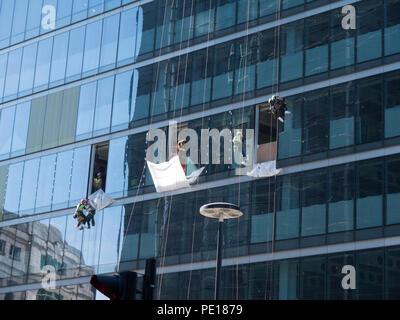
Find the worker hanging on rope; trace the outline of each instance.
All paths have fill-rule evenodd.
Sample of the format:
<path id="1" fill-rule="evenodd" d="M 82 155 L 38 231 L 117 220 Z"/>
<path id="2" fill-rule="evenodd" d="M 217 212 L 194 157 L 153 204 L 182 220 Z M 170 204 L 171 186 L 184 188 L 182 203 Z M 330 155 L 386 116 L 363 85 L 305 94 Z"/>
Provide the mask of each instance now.
<path id="1" fill-rule="evenodd" d="M 242 154 L 241 154 L 243 158 L 242 165 L 247 165 L 247 161 L 249 160 L 248 154 L 247 156 L 244 155 L 244 151 L 242 146 L 241 148 L 243 141 L 243 136 L 242 131 L 237 131 L 232 141 L 233 143 L 234 152 L 237 153 L 240 149 Z"/>
<path id="2" fill-rule="evenodd" d="M 82 199 L 78 204 L 76 208 L 76 210 L 73 216 L 73 218 L 78 220 L 77 228 L 81 231 L 84 227 L 86 221 L 86 217 L 83 211 L 86 210 L 87 202 L 87 200 L 86 199 Z"/>
<path id="3" fill-rule="evenodd" d="M 96 212 L 96 210 L 88 203 L 86 207 L 88 211 L 88 213 L 86 217 L 85 221 L 87 224 L 87 228 L 89 229 L 91 228 L 90 223 L 91 223 L 94 228 L 95 225 L 94 216 Z"/>
<path id="4" fill-rule="evenodd" d="M 291 114 L 291 112 L 287 111 L 287 106 L 285 102 L 285 99 L 274 95 L 268 100 L 269 108 L 269 112 L 276 116 L 279 121 L 283 123 L 286 114 Z"/>

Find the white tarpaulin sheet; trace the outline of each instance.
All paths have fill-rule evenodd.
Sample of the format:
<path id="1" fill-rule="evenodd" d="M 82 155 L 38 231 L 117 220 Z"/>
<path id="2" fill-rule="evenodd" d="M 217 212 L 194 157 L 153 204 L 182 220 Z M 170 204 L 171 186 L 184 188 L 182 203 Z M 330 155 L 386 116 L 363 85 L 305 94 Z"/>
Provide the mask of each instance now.
<path id="1" fill-rule="evenodd" d="M 276 161 L 269 161 L 267 162 L 256 164 L 252 171 L 248 172 L 247 175 L 252 177 L 259 178 L 270 177 L 278 175 L 281 171 L 281 169 L 277 169 L 276 166 Z"/>
<path id="2" fill-rule="evenodd" d="M 89 196 L 88 199 L 91 206 L 96 210 L 101 210 L 111 205 L 114 201 L 114 200 L 107 195 L 102 189 L 99 189 L 99 190 Z"/>
<path id="3" fill-rule="evenodd" d="M 150 172 L 157 192 L 161 193 L 164 192 L 190 187 L 190 184 L 196 182 L 197 179 L 202 172 L 204 168 L 199 169 L 194 171 L 186 178 L 185 173 L 179 160 L 179 156 L 174 156 L 167 162 L 157 164 L 147 161 L 147 164 Z"/>

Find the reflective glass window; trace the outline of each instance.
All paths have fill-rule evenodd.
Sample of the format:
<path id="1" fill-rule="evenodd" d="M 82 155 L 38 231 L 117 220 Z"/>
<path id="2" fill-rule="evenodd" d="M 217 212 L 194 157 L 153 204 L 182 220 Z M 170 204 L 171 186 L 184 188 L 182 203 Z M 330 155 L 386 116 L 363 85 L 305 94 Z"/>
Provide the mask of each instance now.
<path id="1" fill-rule="evenodd" d="M 0 166 L 0 221 L 2 221 L 4 212 L 3 210 L 5 195 L 6 191 L 6 187 L 8 171 L 8 165 L 2 165 L 4 166 Z M 1 228 L 0 230 L 1 232 Z"/>
<path id="2" fill-rule="evenodd" d="M 39 172 L 39 176 L 37 192 L 36 201 L 36 209 L 35 213 L 39 213 L 43 212 L 50 211 L 53 190 L 55 169 L 56 161 L 56 155 L 55 154 L 47 156 L 41 158 Z"/>
<path id="3" fill-rule="evenodd" d="M 237 3 L 238 3 L 238 7 L 237 11 L 238 15 L 237 22 L 239 24 L 256 19 L 258 15 L 258 0 L 238 0 Z M 262 4 L 265 1 L 261 1 Z"/>
<path id="4" fill-rule="evenodd" d="M 277 183 L 277 191 L 276 236 L 276 240 L 295 238 L 299 236 L 299 214 L 300 210 L 299 203 L 299 178 L 293 175 L 291 176 L 285 176 L 279 179 Z"/>
<path id="5" fill-rule="evenodd" d="M 31 93 L 32 91 L 34 79 L 35 69 L 37 50 L 37 43 L 34 43 L 23 48 L 23 54 L 21 66 L 21 75 L 19 85 L 19 89 L 20 95 Z"/>
<path id="6" fill-rule="evenodd" d="M 65 144 L 69 143 L 74 142 L 75 138 L 77 121 L 78 109 L 79 100 L 80 96 L 80 85 L 63 91 L 63 106 L 61 112 L 61 120 L 60 124 L 59 137 L 59 145 Z"/>
<path id="7" fill-rule="evenodd" d="M 23 41 L 25 32 L 26 20 L 28 8 L 29 1 L 27 0 L 21 0 L 19 1 L 15 1 L 15 4 L 13 20 L 14 22 L 12 28 L 12 33 L 11 44 L 17 43 Z"/>
<path id="8" fill-rule="evenodd" d="M 56 22 L 56 28 L 60 28 L 69 24 L 70 24 L 73 5 L 73 0 L 61 0 L 57 2 Z"/>
<path id="9" fill-rule="evenodd" d="M 156 17 L 157 13 L 156 4 L 157 3 L 151 2 L 146 4 L 139 7 L 138 12 L 138 25 L 137 50 L 137 54 L 143 54 L 152 51 L 154 47 L 155 28 L 155 24 L 157 21 Z M 192 30 L 191 34 L 194 32 Z"/>
<path id="10" fill-rule="evenodd" d="M 17 105 L 16 110 L 14 129 L 12 146 L 11 151 L 12 156 L 22 155 L 24 153 L 26 145 L 29 120 L 30 108 L 30 101 Z"/>
<path id="11" fill-rule="evenodd" d="M 153 68 L 152 66 L 148 66 L 143 68 L 137 69 L 133 71 L 133 78 L 132 97 L 132 101 L 136 94 L 136 100 L 133 118 L 133 120 L 137 120 L 142 119 L 148 117 L 149 113 L 149 107 L 151 94 L 152 92 Z M 141 85 L 139 87 L 139 81 Z"/>
<path id="12" fill-rule="evenodd" d="M 45 117 L 43 134 L 42 149 L 46 149 L 54 147 L 58 145 L 61 117 L 62 111 L 61 113 L 63 98 L 63 90 L 58 92 L 54 93 L 47 96 L 47 104 Z"/>
<path id="13" fill-rule="evenodd" d="M 13 13 L 15 0 L 5 0 L 1 2 L 0 21 L 0 46 L 1 48 L 5 47 L 9 45 L 10 38 L 13 19 Z"/>
<path id="14" fill-rule="evenodd" d="M 110 77 L 98 81 L 97 95 L 96 102 L 96 107 L 95 111 L 94 122 L 93 135 L 95 136 L 103 134 L 108 133 L 110 128 L 111 114 L 112 104 L 113 100 L 114 82 L 115 76 Z"/>
<path id="15" fill-rule="evenodd" d="M 11 106 L 13 107 L 4 108 L 0 110 L 0 130 L 2 137 L 2 142 L 0 145 L 0 158 L 4 158 L 9 156 L 8 155 L 10 151 L 12 140 L 13 127 L 14 125 L 15 112 L 16 106 Z"/>
<path id="16" fill-rule="evenodd" d="M 385 286 L 385 299 L 398 300 L 400 296 L 398 288 L 398 284 L 400 280 L 400 263 L 398 262 L 398 258 L 400 254 L 400 247 L 388 247 L 385 252 L 385 273 L 384 277 L 385 283 L 384 288 Z"/>
<path id="17" fill-rule="evenodd" d="M 83 232 L 77 228 L 77 221 L 72 215 L 68 215 L 67 218 L 66 234 L 65 235 L 64 250 L 62 268 L 62 278 L 73 278 L 79 276 L 79 270 L 81 266 L 82 244 Z"/>
<path id="18" fill-rule="evenodd" d="M 117 14 L 110 17 L 105 18 L 103 24 L 103 31 L 101 45 L 100 67 L 100 71 L 108 70 L 115 67 L 117 50 L 118 42 L 117 44 L 118 39 L 119 25 L 120 16 L 121 15 Z"/>
<path id="19" fill-rule="evenodd" d="M 104 0 L 104 3 L 105 11 L 110 10 L 117 7 L 121 5 L 121 0 Z"/>
<path id="20" fill-rule="evenodd" d="M 191 62 L 189 56 L 185 57 L 187 58 L 174 59 L 173 64 L 171 68 L 176 71 L 176 76 L 173 77 L 173 86 L 171 92 L 171 109 L 174 113 L 181 112 L 183 108 L 188 107 L 189 103 L 190 88 Z"/>
<path id="21" fill-rule="evenodd" d="M 388 75 L 385 80 L 385 120 L 385 138 L 388 138 L 396 136 L 400 136 L 400 128 L 399 124 L 400 114 L 400 72 L 395 72 Z"/>
<path id="22" fill-rule="evenodd" d="M 275 299 L 284 300 L 292 300 L 299 299 L 299 283 L 298 279 L 299 271 L 299 261 L 296 259 L 290 259 L 274 262 L 273 269 L 274 275 L 274 279 L 278 280 L 274 281 L 274 287 L 275 285 L 274 295 Z"/>
<path id="23" fill-rule="evenodd" d="M 50 220 L 48 236 L 47 245 L 46 258 L 45 260 L 47 265 L 50 265 L 54 267 L 56 271 L 56 279 L 59 279 L 60 275 L 60 270 L 62 269 L 63 255 L 66 227 L 66 222 L 67 216 L 60 217 L 52 218 Z"/>
<path id="24" fill-rule="evenodd" d="M 29 120 L 28 133 L 27 140 L 26 153 L 30 153 L 35 152 L 40 150 L 42 146 L 43 134 L 45 117 L 47 102 L 47 96 L 43 96 L 32 100 L 31 105 L 31 110 Z"/>
<path id="25" fill-rule="evenodd" d="M 94 117 L 94 113 L 96 97 L 97 85 L 97 81 L 95 81 L 81 86 L 80 95 L 78 117 L 77 121 L 76 136 L 76 140 L 84 139 L 89 138 L 92 134 L 93 123 Z"/>
<path id="26" fill-rule="evenodd" d="M 360 80 L 358 84 L 358 103 L 359 113 L 357 121 L 357 132 L 358 134 L 356 138 L 358 144 L 367 143 L 381 140 L 383 135 L 382 117 L 382 79 L 379 77 L 373 77 L 366 79 Z"/>
<path id="27" fill-rule="evenodd" d="M 307 76 L 319 73 L 328 71 L 328 60 L 329 50 L 328 50 L 330 18 L 329 14 L 319 14 L 305 20 L 305 64 L 305 75 Z"/>
<path id="28" fill-rule="evenodd" d="M 356 30 L 349 29 L 347 30 L 343 28 L 342 23 L 343 19 L 342 8 L 338 8 L 338 9 L 331 11 L 331 43 L 330 47 L 331 53 L 330 60 L 331 58 L 331 62 L 330 69 L 336 69 L 348 66 L 354 64 L 355 58 L 355 36 Z"/>
<path id="29" fill-rule="evenodd" d="M 330 122 L 329 145 L 330 149 L 331 149 L 353 145 L 355 142 L 355 91 L 355 87 L 353 82 L 346 83 L 348 84 L 336 86 L 331 89 L 330 97 L 331 105 Z"/>
<path id="30" fill-rule="evenodd" d="M 300 272 L 301 276 L 299 277 L 300 281 L 300 295 L 301 299 L 310 300 L 320 300 L 325 298 L 326 276 L 326 260 L 324 255 L 320 257 L 309 257 L 301 259 L 300 268 Z"/>
<path id="31" fill-rule="evenodd" d="M 53 194 L 52 201 L 52 210 L 55 210 L 66 207 L 68 206 L 71 178 L 73 159 L 73 150 L 68 151 L 57 154 L 57 159 L 55 177 Z"/>
<path id="32" fill-rule="evenodd" d="M 353 252 L 347 252 L 345 253 L 341 253 L 330 255 L 328 255 L 327 281 L 327 299 L 336 300 L 351 300 L 355 299 L 356 290 L 344 290 L 342 285 L 343 275 L 342 270 L 343 266 L 348 265 L 354 266 L 354 256 Z"/>
<path id="33" fill-rule="evenodd" d="M 50 83 L 52 86 L 63 83 L 65 76 L 67 59 L 68 47 L 69 33 L 65 32 L 54 37 L 54 41 L 53 48 L 54 48 L 51 62 Z"/>
<path id="34" fill-rule="evenodd" d="M 377 300 L 383 299 L 383 294 L 384 292 L 383 287 L 385 283 L 383 277 L 384 273 L 384 255 L 383 248 L 374 250 L 370 250 L 356 251 L 356 258 L 355 256 L 356 265 L 354 266 L 357 271 L 356 282 L 356 286 L 358 295 L 358 299 L 363 300 Z"/>
<path id="35" fill-rule="evenodd" d="M 118 197 L 122 197 L 125 192 L 122 191 L 127 190 L 126 183 L 126 179 L 128 172 L 128 167 L 126 163 L 125 157 L 126 151 L 127 146 L 126 146 L 128 137 L 121 137 L 123 138 L 115 139 L 110 141 L 108 163 L 107 168 L 106 193 L 115 198 Z"/>
<path id="36" fill-rule="evenodd" d="M 384 34 L 385 48 L 384 46 L 385 55 L 389 55 L 394 54 L 400 52 L 400 45 L 397 40 L 400 32 L 400 3 L 395 0 L 385 0 L 384 5 L 385 3 L 385 25 Z"/>
<path id="37" fill-rule="evenodd" d="M 191 97 L 191 105 L 195 105 L 204 103 L 210 100 L 211 80 L 213 69 L 212 58 L 213 51 L 204 49 L 194 53 L 192 60 L 192 70 Z"/>
<path id="38" fill-rule="evenodd" d="M 281 81 L 284 82 L 300 78 L 303 74 L 303 28 L 304 20 L 294 22 L 281 26 L 281 71 Z"/>
<path id="39" fill-rule="evenodd" d="M 236 41 L 236 59 L 234 89 L 234 94 L 241 94 L 245 92 L 251 91 L 255 89 L 256 69 L 256 62 L 258 57 L 257 53 L 257 49 L 258 35 L 255 35 L 243 40 Z"/>
<path id="40" fill-rule="evenodd" d="M 304 0 L 282 0 L 282 9 L 285 9 L 293 7 L 304 4 Z"/>
<path id="41" fill-rule="evenodd" d="M 357 188 L 357 215 L 356 220 L 358 229 L 378 226 L 382 225 L 383 217 L 382 219 L 383 197 L 383 169 L 381 160 L 376 160 L 374 161 L 366 161 L 362 162 L 358 165 Z"/>
<path id="42" fill-rule="evenodd" d="M 4 210 L 4 217 L 9 218 L 18 218 L 18 213 L 20 198 L 24 163 L 20 162 L 15 164 L 9 165 L 8 173 L 7 186 L 3 210 Z"/>
<path id="43" fill-rule="evenodd" d="M 48 87 L 50 68 L 51 54 L 52 56 L 53 37 L 50 38 L 40 41 L 38 45 L 38 50 L 36 66 L 35 79 L 34 86 L 36 90 L 41 90 Z"/>
<path id="44" fill-rule="evenodd" d="M 251 50 L 256 50 L 255 55 L 256 53 L 257 65 L 257 88 L 267 87 L 272 85 L 276 83 L 278 78 L 278 68 L 279 70 L 277 51 L 275 47 L 276 42 L 275 37 L 277 31 L 273 29 L 262 32 L 258 34 L 253 41 L 257 41 L 257 46 Z"/>
<path id="45" fill-rule="evenodd" d="M 122 242 L 124 237 L 122 225 L 121 226 L 122 220 L 121 206 L 117 206 L 104 209 L 103 219 L 103 223 L 102 238 L 100 250 L 99 261 L 99 273 L 114 272 L 115 268 L 118 264 L 118 260 L 122 246 Z M 108 182 L 111 179 L 107 179 Z"/>
<path id="46" fill-rule="evenodd" d="M 102 12 L 103 12 L 104 2 L 104 0 L 89 0 L 89 17 L 92 16 L 96 15 Z"/>
<path id="47" fill-rule="evenodd" d="M 9 52 L 8 62 L 7 69 L 7 73 L 4 92 L 4 97 L 9 100 L 15 98 L 18 91 L 18 87 L 20 75 L 21 62 L 22 56 L 22 48 L 20 48 Z"/>
<path id="48" fill-rule="evenodd" d="M 71 182 L 70 195 L 70 201 L 69 206 L 75 206 L 82 198 L 86 198 L 87 192 L 87 184 L 89 171 L 90 153 L 91 147 L 89 146 L 80 148 L 74 149 L 74 154 L 72 174 Z"/>
<path id="49" fill-rule="evenodd" d="M 130 98 L 136 95 L 133 95 L 134 86 L 133 75 L 133 71 L 130 71 L 117 75 L 115 81 L 115 87 L 113 107 L 112 116 L 112 131 L 117 131 L 123 129 L 128 128 L 129 122 L 131 118 L 131 114 L 133 115 L 135 111 L 135 101 Z"/>
<path id="50" fill-rule="evenodd" d="M 0 55 L 0 96 L 2 99 L 6 79 L 7 63 L 8 57 L 8 53 L 4 53 L 6 54 Z"/>
<path id="51" fill-rule="evenodd" d="M 328 138 L 329 133 L 328 118 L 329 113 L 328 96 L 329 92 L 327 89 L 324 89 L 305 94 L 304 107 L 304 153 L 312 153 L 324 151 L 328 148 L 329 139 Z"/>
<path id="52" fill-rule="evenodd" d="M 28 266 L 31 261 L 30 257 L 31 249 L 31 241 L 28 237 L 31 231 L 31 223 L 26 223 L 17 225 L 15 246 L 14 244 L 9 252 L 13 261 L 12 264 L 12 270 L 11 274 L 13 282 L 16 284 L 22 284 L 25 282 L 26 276 L 28 272 Z"/>
<path id="53" fill-rule="evenodd" d="M 328 220 L 328 232 L 335 232 L 352 230 L 354 225 L 354 193 L 355 179 L 354 170 L 352 165 L 346 165 L 330 169 L 329 186 L 328 214 L 329 212 Z"/>
<path id="54" fill-rule="evenodd" d="M 262 180 L 254 182 L 254 187 L 255 195 L 252 201 L 254 205 L 252 210 L 253 214 L 251 218 L 251 236 L 250 243 L 257 243 L 261 242 L 272 241 L 273 235 L 274 216 L 273 211 L 273 205 L 272 201 L 270 201 L 273 190 L 275 189 L 274 182 L 268 179 L 266 180 Z"/>
<path id="55" fill-rule="evenodd" d="M 400 214 L 399 210 L 400 206 L 400 175 L 399 170 L 400 160 L 398 156 L 393 158 L 389 158 L 386 163 L 386 199 L 386 224 L 391 224 L 400 223 Z"/>
<path id="56" fill-rule="evenodd" d="M 358 18 L 357 20 L 359 25 L 357 29 L 358 30 L 357 43 L 357 61 L 358 63 L 381 57 L 382 53 L 382 36 L 383 18 L 382 1 L 369 0 L 359 4 L 357 10 Z"/>
<path id="57" fill-rule="evenodd" d="M 214 23 L 215 9 L 212 2 L 205 1 L 201 0 L 195 0 L 195 37 L 197 37 L 210 33 L 214 31 Z"/>
<path id="58" fill-rule="evenodd" d="M 85 26 L 79 27 L 81 28 L 74 29 L 70 31 L 70 39 L 69 44 L 67 65 L 67 69 L 66 73 L 67 81 L 71 81 L 76 79 L 80 76 L 82 68 L 84 47 L 85 31 L 86 30 Z"/>
<path id="59" fill-rule="evenodd" d="M 42 9 L 41 33 L 42 34 L 49 32 L 53 30 L 51 25 L 52 23 L 50 19 L 49 19 L 53 9 L 54 8 L 55 19 L 56 19 L 57 9 L 57 4 L 58 0 L 43 0 Z M 43 9 L 46 8 L 46 10 Z"/>
<path id="60" fill-rule="evenodd" d="M 286 99 L 287 106 L 288 110 L 291 114 L 285 116 L 285 120 L 284 124 L 279 126 L 278 153 L 278 158 L 281 159 L 293 157 L 301 154 L 302 140 L 302 112 L 303 96 L 294 96 Z"/>
<path id="61" fill-rule="evenodd" d="M 21 215 L 33 214 L 35 205 L 37 187 L 38 183 L 39 166 L 40 162 L 40 158 L 29 160 L 24 162 L 24 171 L 22 183 L 21 198 L 19 210 Z"/>
<path id="62" fill-rule="evenodd" d="M 214 51 L 215 53 L 214 65 L 213 90 L 212 99 L 215 100 L 227 97 L 232 95 L 233 73 L 235 62 L 235 42 L 230 42 L 232 43 L 227 43 L 216 46 Z"/>
<path id="63" fill-rule="evenodd" d="M 118 64 L 120 65 L 129 63 L 133 61 L 136 57 L 136 46 L 137 24 L 137 17 L 138 11 L 137 7 L 132 9 L 121 14 L 120 30 L 118 48 Z"/>
<path id="64" fill-rule="evenodd" d="M 218 0 L 216 6 L 217 10 L 216 15 L 216 30 L 220 30 L 234 25 L 235 24 L 236 16 L 236 1 L 230 0 Z"/>
<path id="65" fill-rule="evenodd" d="M 30 0 L 29 3 L 28 13 L 27 17 L 25 38 L 28 39 L 36 36 L 39 35 L 40 28 L 42 17 L 42 5 L 43 1 L 42 0 L 34 1 Z"/>
<path id="66" fill-rule="evenodd" d="M 87 17 L 88 13 L 88 0 L 74 0 L 73 7 L 72 23 L 73 22 L 74 22 L 85 19 Z"/>
<path id="67" fill-rule="evenodd" d="M 279 4 L 279 2 L 274 0 L 269 0 L 265 1 L 259 1 L 260 11 L 260 17 L 261 17 L 269 15 L 274 14 L 276 13 L 277 7 Z"/>
<path id="68" fill-rule="evenodd" d="M 302 236 L 308 236 L 326 233 L 326 214 L 327 204 L 326 206 L 328 192 L 327 177 L 328 179 L 326 170 L 311 171 L 303 175 L 302 184 L 302 221 L 301 225 L 302 231 Z"/>
<path id="69" fill-rule="evenodd" d="M 83 76 L 87 76 L 96 73 L 99 65 L 100 53 L 100 49 L 102 26 L 102 20 L 86 25 L 86 31 L 85 48 L 83 66 Z"/>

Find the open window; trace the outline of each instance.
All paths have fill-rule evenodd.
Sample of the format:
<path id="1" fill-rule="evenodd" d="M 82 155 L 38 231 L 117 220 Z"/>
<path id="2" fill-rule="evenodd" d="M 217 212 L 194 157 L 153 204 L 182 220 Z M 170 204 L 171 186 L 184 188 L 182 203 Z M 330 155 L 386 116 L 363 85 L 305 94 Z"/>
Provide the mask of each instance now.
<path id="1" fill-rule="evenodd" d="M 257 158 L 257 163 L 261 163 L 274 160 L 276 159 L 277 147 L 277 122 L 269 112 L 268 112 L 266 103 L 257 105 L 258 115 L 258 135 Z"/>
<path id="2" fill-rule="evenodd" d="M 89 185 L 89 194 L 93 194 L 96 190 L 101 189 L 105 192 L 107 165 L 109 149 L 109 142 L 104 143 L 98 144 L 93 146 L 92 163 L 90 179 L 91 183 Z"/>

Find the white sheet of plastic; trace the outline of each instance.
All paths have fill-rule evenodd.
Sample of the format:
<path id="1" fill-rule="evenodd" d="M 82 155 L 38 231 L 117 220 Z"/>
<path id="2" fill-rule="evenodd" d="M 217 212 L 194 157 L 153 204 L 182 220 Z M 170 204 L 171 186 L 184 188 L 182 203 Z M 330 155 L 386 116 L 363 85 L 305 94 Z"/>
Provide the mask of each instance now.
<path id="1" fill-rule="evenodd" d="M 161 193 L 164 192 L 190 187 L 189 182 L 186 177 L 183 169 L 179 160 L 179 156 L 174 156 L 167 162 L 157 164 L 147 161 L 147 164 L 150 172 L 157 192 Z"/>
<path id="2" fill-rule="evenodd" d="M 107 195 L 102 189 L 99 189 L 99 190 L 90 195 L 88 198 L 90 205 L 96 210 L 101 210 L 111 205 L 114 201 L 114 200 Z"/>
<path id="3" fill-rule="evenodd" d="M 252 171 L 248 172 L 247 175 L 252 177 L 259 178 L 270 177 L 278 175 L 281 171 L 281 169 L 277 169 L 276 166 L 276 161 L 270 161 L 262 163 L 256 164 Z"/>

